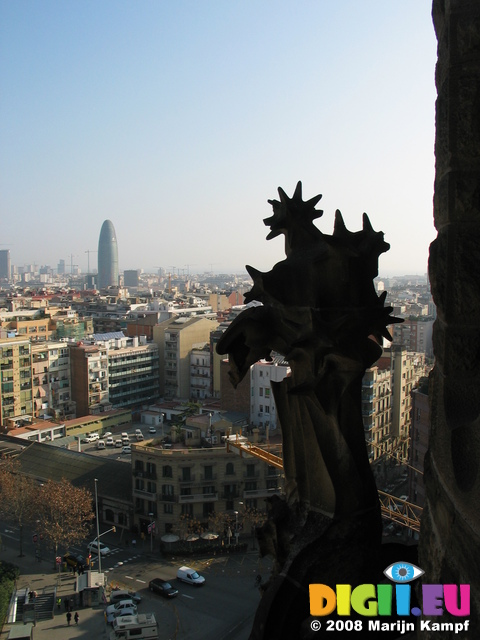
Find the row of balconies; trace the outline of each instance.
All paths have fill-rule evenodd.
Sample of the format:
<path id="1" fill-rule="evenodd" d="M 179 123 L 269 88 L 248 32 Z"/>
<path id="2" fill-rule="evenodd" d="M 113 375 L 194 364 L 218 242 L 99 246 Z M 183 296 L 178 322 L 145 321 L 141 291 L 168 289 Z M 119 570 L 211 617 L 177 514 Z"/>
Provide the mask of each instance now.
<path id="1" fill-rule="evenodd" d="M 134 469 L 133 472 L 134 477 L 143 478 L 150 480 L 156 480 L 157 476 L 156 472 L 149 472 L 137 469 Z"/>

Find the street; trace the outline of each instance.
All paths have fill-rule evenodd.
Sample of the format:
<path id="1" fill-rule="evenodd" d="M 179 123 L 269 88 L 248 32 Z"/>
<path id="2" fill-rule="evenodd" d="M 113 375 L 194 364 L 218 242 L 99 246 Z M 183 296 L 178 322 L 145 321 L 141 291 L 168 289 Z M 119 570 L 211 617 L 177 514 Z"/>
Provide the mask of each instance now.
<path id="1" fill-rule="evenodd" d="M 114 535 L 106 541 L 112 552 L 102 558 L 102 569 L 106 576 L 107 590 L 118 587 L 137 591 L 143 599 L 138 607 L 139 612 L 153 612 L 159 624 L 159 636 L 160 640 L 243 640 L 248 639 L 260 596 L 258 589 L 254 585 L 255 578 L 259 573 L 265 577 L 270 574 L 271 560 L 258 558 L 257 552 L 205 558 L 180 557 L 169 559 L 151 555 L 148 542 L 136 549 L 115 544 Z M 35 546 L 29 534 L 24 537 L 24 558 L 18 558 L 18 531 L 15 527 L 3 526 L 1 532 L 3 546 L 0 555 L 2 559 L 19 565 L 22 573 L 18 582 L 19 587 L 40 581 L 38 574 L 42 574 L 42 582 L 55 586 L 69 578 L 71 574 L 59 574 L 52 570 L 54 558 L 52 551 L 38 563 L 35 558 Z M 179 591 L 178 597 L 169 600 L 149 591 L 148 583 L 155 576 L 170 581 Z M 176 570 L 183 565 L 193 567 L 207 579 L 204 587 L 197 587 L 185 584 L 176 579 Z M 103 606 L 89 610 L 103 622 Z M 85 545 L 71 548 L 71 552 L 86 555 L 86 540 Z M 86 617 L 80 609 L 82 621 Z M 98 566 L 95 556 L 94 568 Z"/>

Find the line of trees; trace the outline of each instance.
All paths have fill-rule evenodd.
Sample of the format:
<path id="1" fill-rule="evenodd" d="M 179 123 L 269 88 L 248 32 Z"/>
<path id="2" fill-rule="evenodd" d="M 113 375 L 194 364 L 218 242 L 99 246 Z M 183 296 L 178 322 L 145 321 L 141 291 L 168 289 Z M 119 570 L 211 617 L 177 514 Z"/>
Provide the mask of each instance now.
<path id="1" fill-rule="evenodd" d="M 84 488 L 74 487 L 66 478 L 58 482 L 51 480 L 41 483 L 32 478 L 21 473 L 19 461 L 10 458 L 0 460 L 0 515 L 19 527 L 19 557 L 23 557 L 23 535 L 25 526 L 31 527 L 54 552 L 56 558 L 59 548 L 67 550 L 70 545 L 82 542 L 90 530 L 92 521 L 95 516 L 93 508 L 93 498 L 91 492 Z"/>

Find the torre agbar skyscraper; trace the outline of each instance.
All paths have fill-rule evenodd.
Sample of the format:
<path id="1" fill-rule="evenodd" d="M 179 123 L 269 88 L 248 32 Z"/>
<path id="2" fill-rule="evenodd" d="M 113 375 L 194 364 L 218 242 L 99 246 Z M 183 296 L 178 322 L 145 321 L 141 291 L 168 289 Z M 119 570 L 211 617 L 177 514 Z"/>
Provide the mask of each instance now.
<path id="1" fill-rule="evenodd" d="M 119 282 L 118 259 L 118 251 L 116 235 L 113 223 L 109 220 L 104 220 L 100 234 L 98 248 L 98 288 L 101 289 L 110 286 L 118 286 Z"/>

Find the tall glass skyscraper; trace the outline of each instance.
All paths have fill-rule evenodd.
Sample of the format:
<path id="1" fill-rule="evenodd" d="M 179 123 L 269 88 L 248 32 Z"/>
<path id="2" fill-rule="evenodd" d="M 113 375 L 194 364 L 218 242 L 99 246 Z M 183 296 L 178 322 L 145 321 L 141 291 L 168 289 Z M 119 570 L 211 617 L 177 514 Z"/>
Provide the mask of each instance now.
<path id="1" fill-rule="evenodd" d="M 118 256 L 118 251 L 116 235 L 113 223 L 109 220 L 105 220 L 102 226 L 99 239 L 98 250 L 98 290 L 110 286 L 119 286 Z"/>

